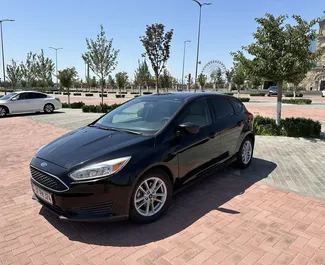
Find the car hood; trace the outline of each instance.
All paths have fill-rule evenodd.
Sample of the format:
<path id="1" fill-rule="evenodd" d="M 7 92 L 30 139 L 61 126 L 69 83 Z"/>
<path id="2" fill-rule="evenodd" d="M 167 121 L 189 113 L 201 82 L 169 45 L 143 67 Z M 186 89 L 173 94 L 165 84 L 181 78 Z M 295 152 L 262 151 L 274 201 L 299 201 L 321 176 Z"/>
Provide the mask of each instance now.
<path id="1" fill-rule="evenodd" d="M 139 146 L 144 147 L 147 145 L 142 143 L 154 138 L 153 137 L 137 135 L 132 134 L 101 129 L 87 126 L 71 132 L 51 142 L 40 149 L 35 156 L 41 159 L 48 161 L 65 168 L 70 169 L 80 165 L 85 165 L 92 162 L 99 162 L 100 159 L 105 160 L 132 155 L 131 153 L 135 150 L 139 150 Z"/>
<path id="2" fill-rule="evenodd" d="M 1 97 L 0 100 L 0 104 L 8 103 L 7 102 L 7 100 L 1 100 Z"/>

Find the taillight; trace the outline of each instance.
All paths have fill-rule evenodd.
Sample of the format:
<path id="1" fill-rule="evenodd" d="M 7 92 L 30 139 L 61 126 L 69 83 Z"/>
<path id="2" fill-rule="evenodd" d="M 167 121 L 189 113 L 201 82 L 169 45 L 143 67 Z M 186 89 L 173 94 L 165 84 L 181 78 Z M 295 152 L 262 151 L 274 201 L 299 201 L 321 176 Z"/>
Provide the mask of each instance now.
<path id="1" fill-rule="evenodd" d="M 247 116 L 249 120 L 253 120 L 254 119 L 254 115 L 252 113 L 248 112 L 247 115 Z"/>
<path id="2" fill-rule="evenodd" d="M 59 98 L 56 97 L 55 99 L 60 102 L 61 102 Z"/>

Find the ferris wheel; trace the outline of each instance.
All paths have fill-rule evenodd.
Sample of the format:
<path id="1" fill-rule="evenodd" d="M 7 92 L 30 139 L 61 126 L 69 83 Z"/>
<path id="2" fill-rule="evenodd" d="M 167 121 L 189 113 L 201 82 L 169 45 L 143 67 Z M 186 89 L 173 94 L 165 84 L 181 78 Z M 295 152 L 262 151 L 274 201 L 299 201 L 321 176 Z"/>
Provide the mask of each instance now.
<path id="1" fill-rule="evenodd" d="M 216 75 L 216 74 L 219 70 L 224 78 L 225 75 L 226 70 L 227 70 L 225 66 L 221 61 L 217 60 L 212 60 L 205 64 L 204 66 L 201 73 L 208 77 L 207 78 L 210 82 L 214 83 Z"/>

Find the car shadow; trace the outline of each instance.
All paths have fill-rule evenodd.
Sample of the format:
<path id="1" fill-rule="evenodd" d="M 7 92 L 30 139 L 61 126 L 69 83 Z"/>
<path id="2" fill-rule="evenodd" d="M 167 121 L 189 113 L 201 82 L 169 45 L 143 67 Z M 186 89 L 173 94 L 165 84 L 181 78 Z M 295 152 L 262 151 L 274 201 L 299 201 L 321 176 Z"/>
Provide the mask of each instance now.
<path id="1" fill-rule="evenodd" d="M 7 118 L 24 117 L 36 116 L 51 115 L 66 113 L 63 111 L 54 111 L 53 113 L 49 113 L 49 114 L 42 112 L 25 113 L 14 114 L 10 114 L 2 118 Z"/>
<path id="2" fill-rule="evenodd" d="M 182 231 L 192 225 L 205 215 L 215 216 L 215 220 L 211 225 L 220 221 L 220 217 L 212 213 L 216 211 L 229 215 L 241 214 L 238 211 L 222 206 L 235 197 L 244 193 L 251 186 L 255 183 L 269 176 L 274 171 L 277 166 L 276 164 L 262 159 L 254 158 L 249 169 L 243 170 L 238 170 L 228 167 L 222 170 L 174 195 L 172 204 L 166 214 L 162 218 L 155 222 L 143 225 L 133 223 L 129 221 L 125 221 L 116 223 L 88 223 L 70 222 L 62 220 L 42 206 L 40 212 L 52 226 L 73 241 L 97 245 L 126 247 L 131 246 L 139 246 L 164 239 L 174 235 Z"/>

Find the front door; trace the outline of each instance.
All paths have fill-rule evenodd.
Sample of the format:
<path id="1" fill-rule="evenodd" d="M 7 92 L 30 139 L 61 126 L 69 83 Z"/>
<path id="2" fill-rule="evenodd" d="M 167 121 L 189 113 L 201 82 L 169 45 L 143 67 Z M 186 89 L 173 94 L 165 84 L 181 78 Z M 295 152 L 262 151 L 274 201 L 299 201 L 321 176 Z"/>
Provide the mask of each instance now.
<path id="1" fill-rule="evenodd" d="M 219 150 L 220 148 L 220 136 L 212 120 L 211 109 L 206 99 L 199 99 L 185 107 L 184 111 L 177 120 L 178 124 L 188 122 L 201 126 L 198 134 L 193 135 L 189 134 L 181 136 L 179 140 L 178 151 L 179 175 L 181 183 L 185 183 L 194 178 L 199 173 L 203 171 L 210 166 L 214 165 L 220 154 Z"/>
<path id="2" fill-rule="evenodd" d="M 29 93 L 25 92 L 27 93 L 21 93 L 17 95 L 11 99 L 10 103 L 8 103 L 8 107 L 9 107 L 11 113 L 17 113 L 28 112 L 33 110 L 33 106 L 30 103 Z"/>

